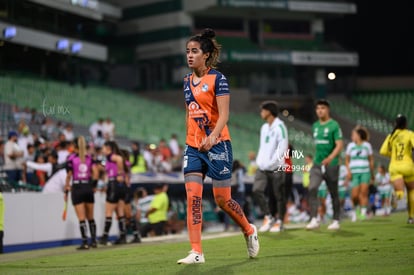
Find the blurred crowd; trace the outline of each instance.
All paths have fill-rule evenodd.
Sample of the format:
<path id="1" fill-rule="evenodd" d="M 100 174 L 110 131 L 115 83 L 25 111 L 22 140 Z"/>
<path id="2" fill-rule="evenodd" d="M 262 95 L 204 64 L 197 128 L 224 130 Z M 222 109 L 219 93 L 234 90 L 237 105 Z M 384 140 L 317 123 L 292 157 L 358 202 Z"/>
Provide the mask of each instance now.
<path id="1" fill-rule="evenodd" d="M 50 176 L 43 171 L 30 168 L 25 165 L 28 161 L 39 163 L 51 163 L 62 164 L 66 161 L 66 157 L 73 151 L 74 146 L 73 142 L 78 134 L 71 123 L 64 123 L 38 113 L 35 109 L 24 108 L 20 109 L 13 105 L 13 117 L 16 127 L 0 137 L 0 166 L 3 177 L 9 184 L 29 184 L 39 188 L 35 190 L 42 190 Z M 128 144 L 123 144 L 123 148 L 129 152 L 131 164 L 131 173 L 165 173 L 181 171 L 183 146 L 179 144 L 176 134 L 171 134 L 169 140 L 161 138 L 157 144 L 147 144 L 137 141 L 132 141 Z M 116 139 L 115 124 L 108 116 L 106 119 L 100 118 L 90 125 L 88 135 L 83 134 L 88 142 L 89 153 L 96 159 L 102 159 L 102 147 L 105 141 Z"/>

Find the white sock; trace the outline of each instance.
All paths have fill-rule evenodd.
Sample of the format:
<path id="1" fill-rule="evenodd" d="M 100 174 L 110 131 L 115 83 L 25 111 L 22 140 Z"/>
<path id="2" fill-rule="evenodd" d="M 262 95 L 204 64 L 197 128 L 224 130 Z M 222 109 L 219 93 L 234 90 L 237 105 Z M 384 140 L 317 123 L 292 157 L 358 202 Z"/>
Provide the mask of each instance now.
<path id="1" fill-rule="evenodd" d="M 366 207 L 362 207 L 361 210 L 361 215 L 365 216 L 367 213 L 367 208 Z"/>

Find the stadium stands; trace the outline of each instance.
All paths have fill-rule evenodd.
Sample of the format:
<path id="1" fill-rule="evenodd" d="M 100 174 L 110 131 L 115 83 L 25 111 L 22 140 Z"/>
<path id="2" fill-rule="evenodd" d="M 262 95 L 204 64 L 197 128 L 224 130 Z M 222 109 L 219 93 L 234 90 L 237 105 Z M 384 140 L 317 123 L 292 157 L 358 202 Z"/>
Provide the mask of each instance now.
<path id="1" fill-rule="evenodd" d="M 355 125 L 361 125 L 371 129 L 374 129 L 385 134 L 390 132 L 392 129 L 391 119 L 386 119 L 369 111 L 363 107 L 357 105 L 353 102 L 345 99 L 336 100 L 332 108 L 334 113 L 335 113 L 350 120 L 351 121 L 355 122 Z"/>
<path id="2" fill-rule="evenodd" d="M 405 115 L 409 117 L 412 112 L 412 108 L 414 100 L 414 90 L 384 90 L 382 91 L 359 91 L 353 94 L 352 99 L 360 104 L 366 108 L 386 118 L 391 121 L 395 119 L 396 115 L 400 113 Z M 414 120 L 409 118 L 408 124 L 409 122 L 408 128 L 413 129 L 414 127 Z"/>

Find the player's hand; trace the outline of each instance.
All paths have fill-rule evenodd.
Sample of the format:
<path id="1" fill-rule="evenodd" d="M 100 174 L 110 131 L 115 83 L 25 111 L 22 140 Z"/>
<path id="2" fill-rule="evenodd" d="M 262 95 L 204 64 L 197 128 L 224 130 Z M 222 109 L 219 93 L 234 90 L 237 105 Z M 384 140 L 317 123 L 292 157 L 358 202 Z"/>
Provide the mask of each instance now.
<path id="1" fill-rule="evenodd" d="M 346 178 L 348 181 L 352 180 L 352 174 L 349 172 L 348 171 Z"/>
<path id="2" fill-rule="evenodd" d="M 332 159 L 328 157 L 324 159 L 321 163 L 322 165 L 327 166 L 329 165 L 332 160 Z"/>
<path id="3" fill-rule="evenodd" d="M 202 152 L 206 152 L 210 150 L 213 146 L 219 143 L 219 141 L 217 137 L 210 135 L 210 136 L 203 138 L 199 146 L 198 150 Z"/>

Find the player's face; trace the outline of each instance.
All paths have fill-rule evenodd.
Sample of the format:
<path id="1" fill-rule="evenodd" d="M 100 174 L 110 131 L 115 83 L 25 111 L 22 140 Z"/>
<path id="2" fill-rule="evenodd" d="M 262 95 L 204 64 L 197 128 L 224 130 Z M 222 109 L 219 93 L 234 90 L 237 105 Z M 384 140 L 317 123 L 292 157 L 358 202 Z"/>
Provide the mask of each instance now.
<path id="1" fill-rule="evenodd" d="M 360 137 L 356 131 L 352 131 L 351 136 L 351 140 L 354 142 L 358 142 L 360 141 Z"/>
<path id="2" fill-rule="evenodd" d="M 200 47 L 200 43 L 195 41 L 191 41 L 187 43 L 186 51 L 187 61 L 189 68 L 196 69 L 202 68 L 204 67 L 206 63 L 206 59 L 208 58 L 209 54 L 210 53 L 203 53 L 203 52 Z"/>
<path id="3" fill-rule="evenodd" d="M 261 109 L 260 115 L 263 120 L 267 120 L 267 118 L 271 115 L 270 111 L 265 109 Z"/>
<path id="4" fill-rule="evenodd" d="M 329 108 L 327 106 L 323 105 L 317 105 L 316 108 L 316 114 L 319 119 L 325 119 L 329 118 Z"/>
<path id="5" fill-rule="evenodd" d="M 104 145 L 102 151 L 104 155 L 108 155 L 111 154 L 112 151 L 110 147 L 106 145 Z"/>

